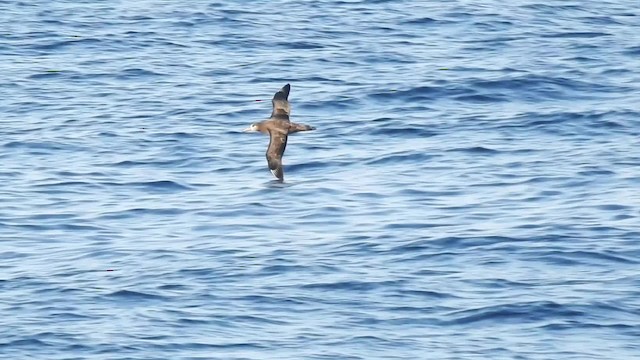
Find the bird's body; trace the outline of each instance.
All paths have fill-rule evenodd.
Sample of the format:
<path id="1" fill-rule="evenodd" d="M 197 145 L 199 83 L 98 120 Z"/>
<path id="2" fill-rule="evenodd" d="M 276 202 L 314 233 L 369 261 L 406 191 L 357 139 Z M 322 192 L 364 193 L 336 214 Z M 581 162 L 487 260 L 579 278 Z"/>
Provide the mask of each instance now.
<path id="1" fill-rule="evenodd" d="M 290 105 L 288 101 L 288 97 L 290 90 L 290 85 L 286 84 L 283 88 L 276 93 L 272 99 L 273 109 L 271 116 L 268 120 L 252 124 L 249 128 L 244 130 L 248 132 L 260 132 L 270 135 L 270 141 L 266 152 L 266 156 L 269 168 L 274 175 L 281 181 L 285 178 L 282 165 L 282 159 L 287 143 L 288 135 L 296 132 L 314 130 L 314 127 L 307 125 L 293 123 L 289 121 L 290 111 Z"/>

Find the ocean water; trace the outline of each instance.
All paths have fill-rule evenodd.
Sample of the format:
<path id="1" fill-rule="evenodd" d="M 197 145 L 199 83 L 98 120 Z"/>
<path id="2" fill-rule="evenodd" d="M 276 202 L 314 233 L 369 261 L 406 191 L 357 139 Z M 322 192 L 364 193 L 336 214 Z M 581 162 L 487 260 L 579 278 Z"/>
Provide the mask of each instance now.
<path id="1" fill-rule="evenodd" d="M 0 1 L 0 359 L 640 359 L 640 9 L 631 1 L 324 0 L 314 1 Z M 285 157 L 285 183 L 275 182 L 263 157 L 269 138 L 240 130 L 270 115 L 273 92 L 291 82 L 292 121 L 314 125 L 318 130 L 290 136 Z"/>

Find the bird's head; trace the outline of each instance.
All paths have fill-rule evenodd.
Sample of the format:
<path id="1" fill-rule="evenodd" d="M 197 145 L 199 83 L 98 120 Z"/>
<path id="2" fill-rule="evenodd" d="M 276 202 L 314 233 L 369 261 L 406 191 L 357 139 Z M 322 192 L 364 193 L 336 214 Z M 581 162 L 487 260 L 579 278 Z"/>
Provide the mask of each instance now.
<path id="1" fill-rule="evenodd" d="M 255 132 L 259 131 L 258 124 L 256 123 L 254 123 L 249 126 L 249 127 L 244 129 L 243 132 Z"/>

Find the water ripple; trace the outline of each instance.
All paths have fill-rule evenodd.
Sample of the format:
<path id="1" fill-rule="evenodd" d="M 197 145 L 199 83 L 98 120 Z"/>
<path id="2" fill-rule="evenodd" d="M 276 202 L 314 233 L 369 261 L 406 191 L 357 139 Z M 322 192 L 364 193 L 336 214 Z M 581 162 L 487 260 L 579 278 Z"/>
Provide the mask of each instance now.
<path id="1" fill-rule="evenodd" d="M 638 359 L 639 238 L 639 128 L 638 12 L 627 2 L 480 2 L 361 0 L 322 0 L 311 2 L 276 1 L 237 2 L 152 2 L 6 2 L 0 5 L 0 48 L 3 59 L 0 141 L 0 293 L 1 325 L 0 357 L 14 359 L 287 358 L 330 359 L 459 359 L 463 358 L 530 359 Z M 273 92 L 291 82 L 292 121 L 314 125 L 318 130 L 289 136 L 284 162 L 286 182 L 275 182 L 264 159 L 269 137 L 240 130 L 269 116 Z"/>

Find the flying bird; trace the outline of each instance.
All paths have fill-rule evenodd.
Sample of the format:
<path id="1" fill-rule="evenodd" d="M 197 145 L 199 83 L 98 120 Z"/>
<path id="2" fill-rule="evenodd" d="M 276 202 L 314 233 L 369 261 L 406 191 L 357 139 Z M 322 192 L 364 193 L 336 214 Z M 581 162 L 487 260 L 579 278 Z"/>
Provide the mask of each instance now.
<path id="1" fill-rule="evenodd" d="M 270 118 L 267 120 L 251 124 L 251 126 L 243 130 L 245 132 L 259 132 L 269 134 L 270 140 L 266 155 L 268 166 L 273 175 L 280 181 L 284 181 L 284 174 L 282 162 L 282 158 L 287 144 L 288 135 L 297 132 L 315 130 L 315 127 L 308 125 L 292 123 L 289 119 L 290 113 L 290 105 L 288 100 L 288 96 L 290 92 L 290 84 L 287 84 L 276 92 L 272 100 L 273 110 Z"/>

